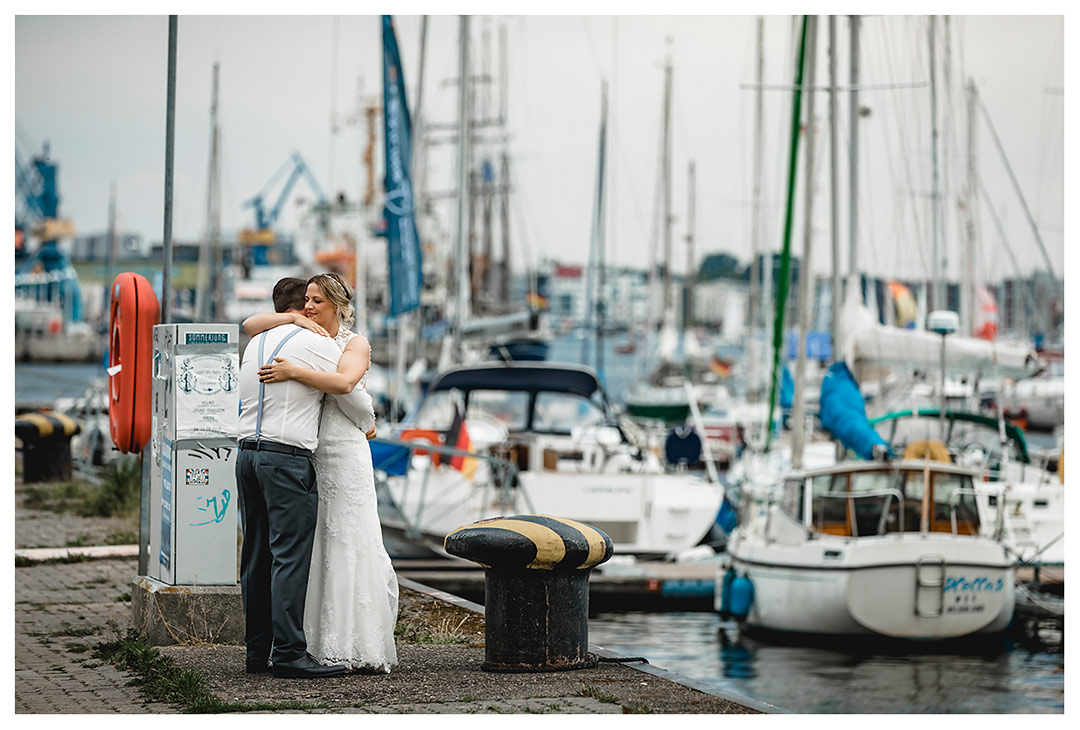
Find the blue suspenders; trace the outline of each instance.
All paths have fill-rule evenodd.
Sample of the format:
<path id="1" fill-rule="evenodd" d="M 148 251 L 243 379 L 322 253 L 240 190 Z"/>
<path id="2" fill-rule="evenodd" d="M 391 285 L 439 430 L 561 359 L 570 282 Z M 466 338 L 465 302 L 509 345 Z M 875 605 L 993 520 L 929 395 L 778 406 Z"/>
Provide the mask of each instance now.
<path id="1" fill-rule="evenodd" d="M 293 331 L 286 335 L 278 344 L 267 361 L 263 359 L 265 338 L 268 331 L 264 331 L 260 337 L 259 346 L 259 358 L 258 360 L 260 367 L 270 363 L 278 354 L 286 342 L 292 337 L 301 331 L 302 328 L 296 327 Z M 261 423 L 263 411 L 263 403 L 265 384 L 260 381 L 259 388 L 259 400 L 257 412 L 257 420 L 255 437 L 257 441 L 261 436 Z"/>

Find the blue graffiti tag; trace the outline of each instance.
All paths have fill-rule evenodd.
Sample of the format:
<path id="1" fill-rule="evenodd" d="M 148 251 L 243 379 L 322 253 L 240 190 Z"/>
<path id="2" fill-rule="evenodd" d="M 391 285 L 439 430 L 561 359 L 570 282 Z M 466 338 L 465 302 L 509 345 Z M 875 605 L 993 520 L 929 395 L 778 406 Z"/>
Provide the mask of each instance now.
<path id="1" fill-rule="evenodd" d="M 208 498 L 199 498 L 205 501 L 205 506 L 197 508 L 200 511 L 213 513 L 213 518 L 204 522 L 196 523 L 188 523 L 192 526 L 201 526 L 219 523 L 223 520 L 227 511 L 230 502 L 231 496 L 228 489 L 222 489 L 220 508 L 217 496 Z"/>

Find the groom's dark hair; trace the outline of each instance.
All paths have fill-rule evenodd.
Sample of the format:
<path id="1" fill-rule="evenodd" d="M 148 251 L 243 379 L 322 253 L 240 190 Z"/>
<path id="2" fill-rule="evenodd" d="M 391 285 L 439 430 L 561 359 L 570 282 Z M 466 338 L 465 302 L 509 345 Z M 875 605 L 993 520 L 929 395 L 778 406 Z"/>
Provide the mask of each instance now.
<path id="1" fill-rule="evenodd" d="M 303 310 L 305 305 L 305 298 L 307 286 L 307 280 L 293 277 L 284 277 L 275 284 L 272 295 L 275 311 L 280 313 L 292 310 Z"/>

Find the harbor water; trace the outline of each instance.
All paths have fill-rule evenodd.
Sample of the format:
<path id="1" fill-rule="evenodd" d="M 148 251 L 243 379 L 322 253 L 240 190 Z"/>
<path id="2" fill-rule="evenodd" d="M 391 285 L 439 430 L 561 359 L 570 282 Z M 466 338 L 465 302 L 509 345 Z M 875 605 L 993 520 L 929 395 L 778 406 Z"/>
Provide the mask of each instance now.
<path id="1" fill-rule="evenodd" d="M 589 620 L 589 642 L 627 656 L 646 656 L 653 665 L 675 672 L 722 692 L 735 692 L 797 713 L 966 713 L 1064 713 L 1064 632 L 1050 623 L 1017 628 L 1005 637 L 995 637 L 969 644 L 938 647 L 872 644 L 860 639 L 846 639 L 843 643 L 810 645 L 740 636 L 734 622 L 723 622 L 712 612 L 660 613 L 602 613 Z"/>

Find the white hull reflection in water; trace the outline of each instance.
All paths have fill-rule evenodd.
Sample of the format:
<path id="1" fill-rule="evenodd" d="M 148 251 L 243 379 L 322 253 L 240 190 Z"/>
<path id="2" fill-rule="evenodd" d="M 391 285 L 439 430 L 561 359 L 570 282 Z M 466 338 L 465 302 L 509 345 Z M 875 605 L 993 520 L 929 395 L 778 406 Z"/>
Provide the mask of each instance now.
<path id="1" fill-rule="evenodd" d="M 704 612 L 682 613 L 606 613 L 590 618 L 589 642 L 627 656 L 645 656 L 654 665 L 682 675 L 722 692 L 738 693 L 798 713 L 964 713 L 1064 713 L 1064 655 L 1061 625 L 1044 624 L 1029 631 L 953 645 L 900 645 L 862 637 L 837 638 L 830 643 L 797 644 L 784 637 L 740 636 L 734 622 L 722 622 L 716 614 Z"/>

